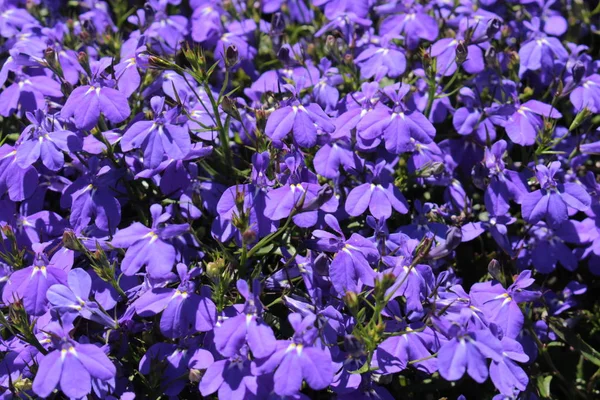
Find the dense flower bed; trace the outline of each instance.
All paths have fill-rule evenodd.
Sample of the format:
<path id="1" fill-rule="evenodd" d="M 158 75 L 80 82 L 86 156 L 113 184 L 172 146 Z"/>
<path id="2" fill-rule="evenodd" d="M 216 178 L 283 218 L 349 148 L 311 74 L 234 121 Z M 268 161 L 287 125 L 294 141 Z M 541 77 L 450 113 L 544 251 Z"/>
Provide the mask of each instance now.
<path id="1" fill-rule="evenodd" d="M 349 399 L 479 399 L 598 398 L 600 306 L 596 294 L 600 281 L 600 157 L 600 98 L 598 1 L 564 0 L 190 0 L 108 1 L 0 0 L 0 390 L 2 398 L 197 398 L 204 396 L 226 399 L 326 398 Z"/>

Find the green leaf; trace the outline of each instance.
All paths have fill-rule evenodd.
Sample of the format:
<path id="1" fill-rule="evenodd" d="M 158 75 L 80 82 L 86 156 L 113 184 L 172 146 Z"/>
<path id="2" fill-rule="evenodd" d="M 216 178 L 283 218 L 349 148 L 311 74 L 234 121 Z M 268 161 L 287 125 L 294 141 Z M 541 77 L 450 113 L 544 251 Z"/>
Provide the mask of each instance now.
<path id="1" fill-rule="evenodd" d="M 573 332 L 568 329 L 551 322 L 550 327 L 559 338 L 563 341 L 571 346 L 576 350 L 588 361 L 599 367 L 600 367 L 600 353 L 582 339 L 580 335 Z"/>
<path id="2" fill-rule="evenodd" d="M 550 386 L 553 376 L 551 375 L 539 375 L 537 378 L 537 385 L 539 392 L 540 396 L 544 398 L 549 398 L 550 396 Z"/>

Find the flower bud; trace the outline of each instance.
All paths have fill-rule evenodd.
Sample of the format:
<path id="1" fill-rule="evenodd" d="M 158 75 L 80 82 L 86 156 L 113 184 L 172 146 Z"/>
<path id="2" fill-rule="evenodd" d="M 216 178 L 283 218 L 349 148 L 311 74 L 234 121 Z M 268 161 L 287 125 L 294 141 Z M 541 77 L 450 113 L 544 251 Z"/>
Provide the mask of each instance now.
<path id="1" fill-rule="evenodd" d="M 63 233 L 62 242 L 64 247 L 70 250 L 78 251 L 82 252 L 81 251 L 85 250 L 84 247 L 77 237 L 73 230 L 65 230 Z"/>
<path id="2" fill-rule="evenodd" d="M 88 61 L 88 55 L 84 52 L 79 52 L 77 57 L 78 61 L 80 64 L 87 63 Z"/>
<path id="3" fill-rule="evenodd" d="M 225 267 L 225 262 L 222 258 L 218 258 L 214 261 L 210 262 L 206 265 L 206 273 L 208 277 L 214 280 L 219 279 Z"/>
<path id="4" fill-rule="evenodd" d="M 228 96 L 224 96 L 221 103 L 221 107 L 226 114 L 239 121 L 241 118 L 235 100 L 232 99 Z"/>
<path id="5" fill-rule="evenodd" d="M 351 310 L 355 310 L 358 308 L 359 302 L 358 296 L 355 292 L 349 291 L 347 291 L 343 297 L 343 300 L 347 307 Z"/>
<path id="6" fill-rule="evenodd" d="M 350 354 L 354 358 L 359 358 L 365 355 L 365 347 L 363 342 L 354 335 L 346 335 L 344 338 L 344 348 L 346 352 Z"/>
<path id="7" fill-rule="evenodd" d="M 305 203 L 301 211 L 313 211 L 319 208 L 333 197 L 334 191 L 332 187 L 328 185 L 323 185 L 318 192 L 316 197 Z"/>
<path id="8" fill-rule="evenodd" d="M 256 231 L 252 229 L 246 229 L 242 234 L 242 238 L 244 243 L 253 243 L 256 241 L 257 235 Z"/>
<path id="9" fill-rule="evenodd" d="M 203 375 L 202 371 L 197 369 L 191 368 L 193 369 L 190 369 L 188 377 L 191 383 L 199 383 Z"/>
<path id="10" fill-rule="evenodd" d="M 284 32 L 285 26 L 285 20 L 283 15 L 281 12 L 277 12 L 272 15 L 271 22 L 271 35 L 279 36 L 280 35 Z"/>
<path id="11" fill-rule="evenodd" d="M 468 50 L 464 40 L 460 40 L 457 46 L 455 51 L 456 59 L 456 63 L 460 65 L 461 64 L 462 64 L 466 61 L 468 54 Z"/>
<path id="12" fill-rule="evenodd" d="M 230 68 L 234 66 L 238 63 L 239 59 L 239 54 L 238 50 L 236 46 L 232 44 L 232 45 L 228 46 L 226 50 L 225 51 L 225 64 L 227 68 Z"/>
<path id="13" fill-rule="evenodd" d="M 582 80 L 585 73 L 585 68 L 584 64 L 580 61 L 578 61 L 573 65 L 572 70 L 572 74 L 574 83 L 577 84 Z"/>
<path id="14" fill-rule="evenodd" d="M 497 64 L 497 53 L 496 49 L 492 46 L 490 46 L 485 52 L 484 56 L 486 64 L 489 66 L 496 66 Z"/>
<path id="15" fill-rule="evenodd" d="M 326 39 L 325 46 L 325 50 L 329 52 L 334 51 L 336 46 L 336 41 L 334 36 L 332 35 L 328 35 Z"/>
<path id="16" fill-rule="evenodd" d="M 492 259 L 488 265 L 488 272 L 492 277 L 498 281 L 502 282 L 503 279 L 502 275 L 502 271 L 500 263 L 495 259 Z"/>
<path id="17" fill-rule="evenodd" d="M 487 35 L 489 39 L 496 35 L 496 33 L 500 31 L 502 25 L 501 21 L 497 18 L 492 18 L 488 23 L 486 31 L 486 35 Z"/>
<path id="18" fill-rule="evenodd" d="M 291 60 L 290 57 L 290 53 L 289 48 L 285 47 L 281 47 L 278 52 L 277 54 L 277 58 L 285 65 L 289 64 Z"/>

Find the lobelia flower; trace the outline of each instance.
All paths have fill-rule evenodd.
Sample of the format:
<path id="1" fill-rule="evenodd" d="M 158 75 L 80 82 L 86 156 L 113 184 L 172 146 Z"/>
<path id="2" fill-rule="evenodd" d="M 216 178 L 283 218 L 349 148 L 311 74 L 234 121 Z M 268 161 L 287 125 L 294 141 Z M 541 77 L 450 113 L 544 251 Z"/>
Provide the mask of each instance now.
<path id="1" fill-rule="evenodd" d="M 61 314 L 68 313 L 75 313 L 86 319 L 97 322 L 105 326 L 113 329 L 117 327 L 116 321 L 115 321 L 101 309 L 95 301 L 90 301 L 89 298 L 92 288 L 92 280 L 89 274 L 84 270 L 80 268 L 70 270 L 67 277 L 67 282 L 68 286 L 61 284 L 57 284 L 50 286 L 47 292 L 47 297 L 52 308 L 58 310 Z"/>
<path id="2" fill-rule="evenodd" d="M 118 231 L 114 236 L 111 242 L 112 246 L 119 248 L 128 248 L 121 264 L 121 269 L 125 275 L 131 276 L 138 272 L 143 266 L 147 267 L 148 274 L 154 278 L 165 278 L 170 274 L 176 259 L 176 249 L 170 241 L 186 232 L 189 228 L 189 224 L 164 224 L 171 218 L 171 214 L 165 213 L 160 205 L 154 203 L 150 208 L 152 219 L 152 227 L 147 227 L 136 221 L 127 228 Z"/>
<path id="3" fill-rule="evenodd" d="M 188 154 L 191 148 L 191 141 L 188 129 L 184 126 L 175 125 L 177 119 L 181 110 L 177 107 L 169 109 L 165 108 L 165 98 L 156 96 L 151 99 L 151 106 L 154 113 L 154 120 L 150 121 L 139 121 L 130 126 L 123 136 L 120 142 L 122 150 L 126 152 L 134 149 L 141 148 L 144 154 L 144 165 L 148 168 L 157 168 L 163 160 L 165 155 L 175 160 L 181 160 Z"/>
<path id="4" fill-rule="evenodd" d="M 530 264 L 539 272 L 545 274 L 553 272 L 559 263 L 565 268 L 570 271 L 577 269 L 578 263 L 577 257 L 567 245 L 567 243 L 578 244 L 583 244 L 586 242 L 585 229 L 585 223 L 569 220 L 554 228 L 549 227 L 547 224 L 541 221 L 531 227 L 529 236 L 522 239 L 516 244 L 515 248 L 522 248 L 518 255 L 517 264 L 520 269 L 526 269 Z"/>
<path id="5" fill-rule="evenodd" d="M 215 335 L 214 340 L 216 349 L 225 357 L 233 357 L 239 352 L 246 342 L 254 357 L 259 358 L 267 357 L 275 351 L 276 343 L 276 339 L 270 326 L 263 321 L 262 316 L 263 309 L 260 300 L 260 282 L 256 281 L 253 282 L 253 289 L 251 293 L 246 281 L 238 280 L 237 285 L 238 292 L 245 298 L 245 303 L 242 312 L 236 316 L 225 319 L 215 331 Z"/>
<path id="6" fill-rule="evenodd" d="M 210 298 L 210 291 L 201 290 L 201 295 L 195 294 L 195 283 L 191 280 L 200 275 L 202 271 L 197 268 L 188 269 L 184 264 L 177 264 L 177 271 L 180 281 L 178 288 L 156 287 L 144 293 L 133 303 L 136 313 L 143 317 L 152 316 L 162 312 L 160 323 L 160 329 L 162 334 L 169 338 L 180 338 L 198 332 L 206 332 L 212 330 L 216 322 L 216 307 Z"/>
<path id="7" fill-rule="evenodd" d="M 20 136 L 20 145 L 17 149 L 16 160 L 22 168 L 26 168 L 32 165 L 40 158 L 44 166 L 52 171 L 57 171 L 63 167 L 64 163 L 64 157 L 63 152 L 76 152 L 82 150 L 83 143 L 80 137 L 74 133 L 63 129 L 54 116 L 47 115 L 41 110 L 37 110 L 33 113 L 27 113 L 27 118 L 32 124 L 27 126 Z"/>
<path id="8" fill-rule="evenodd" d="M 548 82 L 556 75 L 560 74 L 568 58 L 568 54 L 559 39 L 539 32 L 540 24 L 539 18 L 535 17 L 528 21 L 524 21 L 524 25 L 529 29 L 534 32 L 532 39 L 522 45 L 519 51 L 519 59 L 520 63 L 519 70 L 519 77 L 522 78 L 527 71 L 539 71 L 539 79 L 543 82 Z"/>
<path id="9" fill-rule="evenodd" d="M 568 207 L 581 211 L 587 210 L 591 204 L 591 198 L 583 186 L 579 184 L 570 182 L 564 183 L 559 183 L 555 177 L 561 167 L 560 161 L 553 161 L 549 167 L 542 165 L 536 165 L 536 176 L 541 188 L 526 195 L 522 198 L 521 210 L 523 218 L 528 222 L 533 224 L 543 219 L 552 227 L 556 227 L 568 219 Z"/>
<path id="10" fill-rule="evenodd" d="M 190 369 L 196 370 L 208 368 L 213 364 L 214 360 L 213 356 L 208 350 L 200 348 L 201 342 L 196 338 L 181 340 L 178 344 L 172 343 L 156 343 L 151 346 L 141 359 L 138 368 L 140 373 L 144 375 L 157 375 L 161 377 L 160 384 L 160 391 L 168 396 L 177 396 L 189 383 Z"/>
<path id="11" fill-rule="evenodd" d="M 72 266 L 68 261 L 59 259 L 54 263 L 50 261 L 44 251 L 48 244 L 36 243 L 32 245 L 32 249 L 35 253 L 35 258 L 31 266 L 15 271 L 9 276 L 2 293 L 2 300 L 4 304 L 12 304 L 17 300 L 22 299 L 24 308 L 30 316 L 40 316 L 46 312 L 48 301 L 46 297 L 46 293 L 51 286 L 57 284 L 67 284 L 67 271 Z"/>
<path id="12" fill-rule="evenodd" d="M 509 212 L 510 206 L 509 200 L 513 199 L 519 204 L 524 196 L 528 193 L 526 184 L 517 172 L 505 168 L 505 164 L 503 158 L 507 148 L 507 143 L 503 140 L 499 140 L 490 147 L 486 147 L 484 155 L 484 159 L 481 165 L 485 170 L 484 172 L 490 180 L 489 184 L 485 190 L 484 201 L 487 210 L 491 213 L 498 216 Z M 474 170 L 473 172 L 474 176 L 478 172 Z"/>
<path id="13" fill-rule="evenodd" d="M 43 357 L 39 363 L 38 371 L 33 381 L 32 390 L 39 396 L 44 398 L 49 396 L 58 387 L 67 396 L 71 398 L 83 398 L 90 394 L 94 385 L 115 379 L 116 373 L 116 368 L 102 349 L 94 344 L 82 344 L 68 338 L 61 338 L 60 342 L 55 345 L 55 349 Z"/>
<path id="14" fill-rule="evenodd" d="M 115 197 L 117 193 L 114 188 L 118 188 L 117 182 L 120 173 L 108 165 L 101 166 L 99 158 L 93 157 L 88 160 L 87 170 L 63 191 L 61 199 L 61 207 L 71 210 L 70 219 L 71 226 L 75 229 L 84 229 L 92 222 L 100 229 L 105 231 L 114 232 L 121 220 L 121 205 Z"/>
<path id="15" fill-rule="evenodd" d="M 90 61 L 92 75 L 89 79 L 89 84 L 74 89 L 69 96 L 62 109 L 60 114 L 62 118 L 67 118 L 74 117 L 75 125 L 78 129 L 90 130 L 97 124 L 101 113 L 112 123 L 120 123 L 129 117 L 131 112 L 126 96 L 118 90 L 113 88 L 115 82 L 110 79 L 105 79 L 102 75 L 112 61 L 110 58 L 106 57 L 96 61 Z"/>
<path id="16" fill-rule="evenodd" d="M 269 383 L 267 375 L 258 375 L 251 373 L 251 363 L 248 357 L 246 348 L 242 348 L 240 352 L 227 359 L 215 361 L 206 370 L 199 385 L 200 393 L 204 396 L 209 396 L 216 392 L 219 398 L 236 400 L 257 399 L 266 398 L 270 396 L 268 392 Z"/>
<path id="17" fill-rule="evenodd" d="M 385 160 L 380 160 L 375 165 L 367 163 L 365 167 L 372 174 L 367 178 L 367 182 L 352 189 L 348 194 L 345 205 L 345 209 L 348 214 L 352 216 L 358 216 L 364 213 L 368 207 L 371 214 L 377 219 L 388 219 L 392 214 L 392 208 L 402 214 L 408 213 L 408 203 L 402 194 L 394 184 L 390 171 Z"/>
<path id="18" fill-rule="evenodd" d="M 494 336 L 490 330 L 486 328 L 482 329 L 470 330 L 464 328 L 459 325 L 453 325 L 450 331 L 448 332 L 449 340 L 440 346 L 437 357 L 439 374 L 445 379 L 451 381 L 459 380 L 466 372 L 472 379 L 478 383 L 482 383 L 486 381 L 489 375 L 487 363 L 487 359 L 491 359 L 494 361 L 500 361 L 502 356 L 502 349 L 500 341 Z"/>
<path id="19" fill-rule="evenodd" d="M 483 108 L 479 97 L 471 88 L 464 87 L 459 90 L 460 99 L 465 106 L 457 109 L 453 114 L 452 123 L 457 132 L 461 135 L 474 135 L 480 143 L 486 143 L 488 139 L 493 142 L 496 138 L 496 131 L 491 119 L 487 114 L 487 109 Z"/>
<path id="20" fill-rule="evenodd" d="M 325 24 L 315 33 L 315 37 L 322 37 L 325 33 L 334 31 L 341 32 L 347 43 L 351 43 L 354 34 L 358 32 L 362 32 L 362 29 L 370 27 L 372 25 L 372 21 L 363 17 L 352 11 L 348 12 L 338 8 L 331 12 L 327 19 L 331 20 Z M 351 7 L 355 5 L 355 2 L 346 2 L 346 5 Z M 317 2 L 323 2 L 323 0 L 316 0 L 312 3 L 316 5 Z M 332 5 L 336 1 L 328 3 L 328 6 Z M 326 12 L 327 14 L 327 9 L 332 7 L 326 7 Z"/>
<path id="21" fill-rule="evenodd" d="M 384 36 L 379 44 L 366 47 L 356 58 L 355 61 L 360 67 L 361 73 L 361 78 L 366 79 L 373 78 L 378 81 L 386 76 L 393 77 L 397 77 L 403 74 L 406 68 L 406 57 L 402 51 L 391 43 L 390 38 Z"/>
<path id="22" fill-rule="evenodd" d="M 434 43 L 431 49 L 431 56 L 437 58 L 437 73 L 446 76 L 453 75 L 457 69 L 457 49 L 460 44 L 465 45 L 461 39 L 443 38 Z M 476 44 L 466 44 L 466 48 L 467 52 L 466 59 L 461 65 L 466 72 L 470 74 L 477 74 L 483 71 L 485 67 L 484 63 L 483 52 L 480 46 Z"/>
<path id="23" fill-rule="evenodd" d="M 379 258 L 379 254 L 374 243 L 355 233 L 348 239 L 345 238 L 337 220 L 333 215 L 327 214 L 324 219 L 326 224 L 336 233 L 334 234 L 319 229 L 312 231 L 315 238 L 312 242 L 313 247 L 322 251 L 335 252 L 329 268 L 329 274 L 331 282 L 336 291 L 341 295 L 349 291 L 359 293 L 360 289 L 363 284 L 370 287 L 374 287 L 376 274 L 370 264 L 375 262 Z"/>
<path id="24" fill-rule="evenodd" d="M 38 184 L 38 180 L 39 176 L 37 170 L 32 166 L 22 168 L 17 162 L 16 157 L 18 145 L 16 148 L 7 144 L 3 144 L 0 148 L 0 194 L 8 193 L 8 198 L 13 201 L 22 201 L 33 195 Z"/>
<path id="25" fill-rule="evenodd" d="M 317 336 L 319 332 L 314 326 L 316 315 L 308 315 L 303 318 L 299 313 L 292 313 L 287 317 L 295 332 L 292 340 L 279 340 L 274 353 L 269 357 L 255 360 L 252 364 L 252 370 L 254 374 L 266 374 L 274 371 L 274 392 L 281 396 L 294 396 L 299 392 L 304 380 L 313 390 L 320 390 L 326 388 L 333 381 L 334 369 L 329 348 L 320 344 Z"/>
<path id="26" fill-rule="evenodd" d="M 497 216 L 492 214 L 487 221 L 480 221 L 467 223 L 461 227 L 462 235 L 462 242 L 468 242 L 478 237 L 487 230 L 496 242 L 505 253 L 512 255 L 513 253 L 511 244 L 507 234 L 507 225 L 510 225 L 516 222 L 516 218 L 505 215 L 499 215 Z"/>
<path id="27" fill-rule="evenodd" d="M 408 324 L 402 320 L 401 322 L 395 324 L 392 331 L 395 335 L 389 337 L 379 344 L 375 352 L 373 359 L 374 363 L 384 375 L 397 373 L 407 368 L 411 362 L 419 370 L 431 374 L 438 370 L 438 360 L 432 357 L 432 353 L 439 349 L 439 343 L 435 333 L 431 328 L 426 326 L 421 322 L 414 322 Z M 397 301 L 389 302 L 384 312 L 387 316 L 401 318 L 400 307 Z"/>
<path id="28" fill-rule="evenodd" d="M 55 98 L 59 98 L 63 96 L 60 84 L 50 77 L 42 75 L 36 76 L 27 76 L 20 73 L 14 82 L 0 92 L 0 116 L 8 117 L 14 114 L 20 118 L 24 113 L 33 112 L 38 109 L 43 110 L 47 109 L 45 97 Z"/>
<path id="29" fill-rule="evenodd" d="M 424 115 L 417 111 L 408 111 L 402 100 L 407 95 L 411 88 L 408 84 L 402 83 L 386 87 L 384 91 L 387 97 L 392 101 L 394 105 L 393 110 L 385 106 L 380 106 L 369 112 L 358 122 L 357 127 L 358 134 L 362 139 L 371 140 L 384 137 L 386 150 L 393 154 L 401 154 L 415 149 L 415 143 L 427 144 L 432 142 L 436 132 L 433 126 Z"/>
<path id="30" fill-rule="evenodd" d="M 284 106 L 272 112 L 267 121 L 265 132 L 267 136 L 276 141 L 281 141 L 291 132 L 293 132 L 294 141 L 301 147 L 312 147 L 316 145 L 319 130 L 326 133 L 333 133 L 335 129 L 334 125 L 318 104 L 312 103 L 305 106 L 301 104 L 297 99 L 289 105 Z"/>
<path id="31" fill-rule="evenodd" d="M 396 5 L 392 10 L 386 8 L 386 12 L 393 12 L 394 14 L 383 19 L 380 28 L 380 35 L 392 35 L 396 36 L 402 34 L 409 50 L 413 50 L 418 47 L 420 40 L 433 41 L 438 37 L 439 32 L 438 25 L 435 19 L 429 15 L 424 7 L 416 4 L 409 8 L 400 3 Z M 380 9 L 384 7 L 388 8 L 388 5 L 381 5 Z"/>
<path id="32" fill-rule="evenodd" d="M 544 131 L 544 122 L 542 117 L 557 119 L 563 115 L 552 106 L 536 100 L 530 100 L 519 106 L 514 106 L 515 111 L 502 124 L 511 140 L 515 143 L 525 146 L 533 145 L 536 141 L 537 136 L 539 132 Z"/>
<path id="33" fill-rule="evenodd" d="M 524 316 L 518 304 L 537 300 L 541 294 L 539 291 L 527 290 L 535 281 L 531 276 L 531 271 L 527 270 L 520 273 L 512 285 L 506 289 L 497 281 L 491 281 L 474 284 L 471 288 L 470 293 L 473 305 L 482 310 L 488 319 L 496 324 L 501 328 L 504 335 L 514 339 L 519 335 L 524 323 Z"/>
<path id="34" fill-rule="evenodd" d="M 575 110 L 579 112 L 586 108 L 595 113 L 600 112 L 600 74 L 591 74 L 580 81 L 570 94 L 569 98 L 575 109 Z"/>
<path id="35" fill-rule="evenodd" d="M 529 361 L 529 357 L 524 353 L 523 346 L 514 339 L 504 336 L 500 342 L 502 346 L 501 358 L 492 362 L 490 366 L 490 377 L 496 388 L 504 395 L 512 397 L 521 392 L 526 390 L 529 380 L 528 375 L 517 363 L 525 363 Z"/>

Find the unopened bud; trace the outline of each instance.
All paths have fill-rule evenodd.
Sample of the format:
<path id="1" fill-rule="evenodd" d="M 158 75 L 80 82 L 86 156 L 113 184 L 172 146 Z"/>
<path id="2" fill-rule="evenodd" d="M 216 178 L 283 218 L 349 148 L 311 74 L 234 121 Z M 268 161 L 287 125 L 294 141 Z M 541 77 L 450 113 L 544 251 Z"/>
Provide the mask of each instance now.
<path id="1" fill-rule="evenodd" d="M 488 273 L 496 280 L 502 282 L 502 271 L 500 263 L 495 259 L 492 259 L 488 265 Z"/>
<path id="2" fill-rule="evenodd" d="M 252 229 L 246 229 L 242 234 L 242 238 L 244 243 L 253 243 L 256 241 L 257 235 L 256 231 Z"/>
<path id="3" fill-rule="evenodd" d="M 343 297 L 343 300 L 347 307 L 351 310 L 355 310 L 358 308 L 359 302 L 358 296 L 355 292 L 349 291 L 347 291 Z"/>
<path id="4" fill-rule="evenodd" d="M 84 247 L 77 237 L 73 230 L 65 230 L 63 233 L 62 242 L 64 247 L 70 250 L 79 251 L 85 250 L 84 249 Z"/>
<path id="5" fill-rule="evenodd" d="M 328 35 L 326 39 L 325 46 L 325 50 L 331 52 L 329 51 L 335 50 L 336 42 L 335 37 L 332 35 Z"/>
<path id="6" fill-rule="evenodd" d="M 460 40 L 457 46 L 455 51 L 456 61 L 457 64 L 462 64 L 466 61 L 468 54 L 468 50 L 464 40 Z"/>
<path id="7" fill-rule="evenodd" d="M 235 101 L 228 96 L 224 96 L 221 103 L 221 107 L 226 114 L 230 116 L 239 121 L 241 118 Z"/>
<path id="8" fill-rule="evenodd" d="M 239 59 L 239 53 L 237 47 L 237 46 L 233 45 L 228 46 L 226 50 L 225 51 L 225 64 L 227 68 L 230 68 L 234 66 L 238 63 Z"/>
<path id="9" fill-rule="evenodd" d="M 191 368 L 193 369 L 190 369 L 188 377 L 190 382 L 195 383 L 201 382 L 200 381 L 203 375 L 202 371 L 197 369 Z"/>
<path id="10" fill-rule="evenodd" d="M 285 47 L 281 47 L 277 54 L 277 58 L 285 65 L 289 64 L 291 60 L 290 57 L 290 55 L 289 48 Z"/>
<path id="11" fill-rule="evenodd" d="M 574 83 L 577 84 L 581 81 L 585 73 L 585 68 L 584 64 L 580 61 L 576 61 L 572 68 L 572 74 Z"/>
<path id="12" fill-rule="evenodd" d="M 312 199 L 304 204 L 302 211 L 312 211 L 316 210 L 322 206 L 333 197 L 334 191 L 332 187 L 328 185 L 323 185 L 325 186 L 321 187 L 316 196 Z"/>
<path id="13" fill-rule="evenodd" d="M 489 39 L 496 35 L 496 33 L 500 31 L 502 25 L 501 21 L 497 18 L 492 18 L 488 23 L 486 31 L 486 35 L 487 35 Z"/>
<path id="14" fill-rule="evenodd" d="M 485 58 L 486 64 L 489 66 L 496 66 L 497 64 L 497 53 L 496 49 L 492 46 L 490 46 L 485 52 L 484 56 Z"/>
<path id="15" fill-rule="evenodd" d="M 285 20 L 283 15 L 281 12 L 277 12 L 275 13 L 274 13 L 271 19 L 271 34 L 274 35 L 278 36 L 282 34 L 285 28 Z"/>
<path id="16" fill-rule="evenodd" d="M 88 61 L 88 55 L 84 52 L 79 52 L 77 58 L 79 63 L 82 64 L 87 63 Z"/>
<path id="17" fill-rule="evenodd" d="M 225 267 L 225 261 L 221 258 L 220 258 L 208 263 L 206 266 L 206 273 L 208 277 L 214 280 L 220 278 L 223 271 Z"/>

